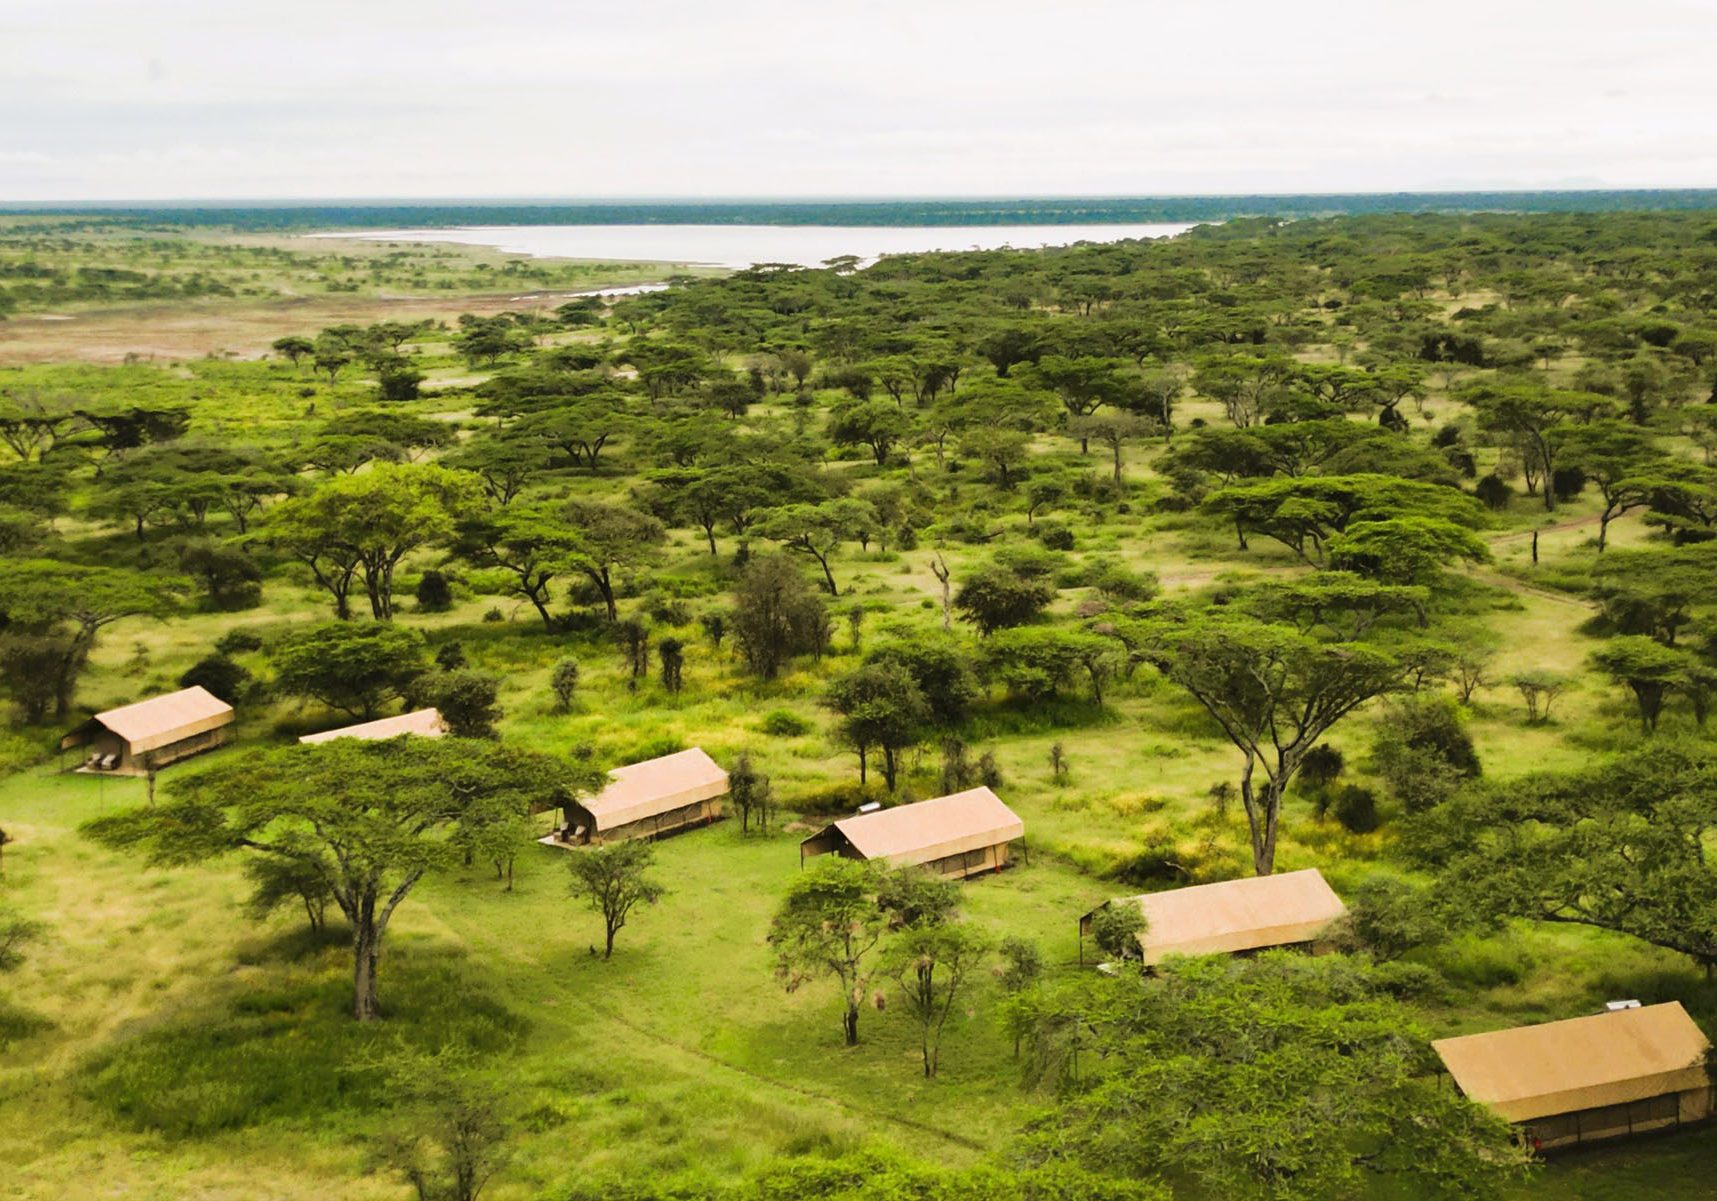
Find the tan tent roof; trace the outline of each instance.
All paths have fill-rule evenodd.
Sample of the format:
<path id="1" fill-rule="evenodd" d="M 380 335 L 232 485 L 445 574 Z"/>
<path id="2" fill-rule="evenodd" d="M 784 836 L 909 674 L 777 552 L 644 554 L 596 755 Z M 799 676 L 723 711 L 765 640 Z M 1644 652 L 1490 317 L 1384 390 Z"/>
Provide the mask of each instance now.
<path id="1" fill-rule="evenodd" d="M 923 863 L 1007 842 L 1023 836 L 1023 822 L 989 788 L 980 786 L 963 792 L 844 819 L 833 825 L 865 859 L 884 860 L 895 866 Z"/>
<path id="2" fill-rule="evenodd" d="M 1112 902 L 1137 904 L 1144 912 L 1149 926 L 1139 939 L 1146 965 L 1158 963 L 1168 954 L 1212 954 L 1229 953 L 1311 941 L 1346 912 L 1344 906 L 1316 868 L 1300 871 L 1186 887 Z"/>
<path id="3" fill-rule="evenodd" d="M 728 775 L 700 747 L 611 770 L 609 775 L 612 782 L 597 795 L 584 801 L 583 805 L 595 818 L 598 832 L 661 814 L 686 805 L 724 795 L 728 790 Z"/>
<path id="4" fill-rule="evenodd" d="M 1488 1105 L 1506 1119 L 1517 1122 L 1708 1086 L 1705 1056 L 1711 1044 L 1678 1002 L 1671 1002 L 1572 1019 L 1441 1040 L 1432 1044 L 1465 1096 Z"/>
<path id="5" fill-rule="evenodd" d="M 354 738 L 366 740 L 381 740 L 403 735 L 438 737 L 446 732 L 441 716 L 436 708 L 431 707 L 372 721 L 301 736 L 298 742 L 306 744 L 318 744 L 341 738 Z"/>
<path id="6" fill-rule="evenodd" d="M 233 708 L 199 685 L 187 689 L 97 713 L 91 720 L 123 739 L 135 755 L 226 725 L 234 719 Z M 61 745 L 72 745 L 75 735 L 68 735 Z"/>

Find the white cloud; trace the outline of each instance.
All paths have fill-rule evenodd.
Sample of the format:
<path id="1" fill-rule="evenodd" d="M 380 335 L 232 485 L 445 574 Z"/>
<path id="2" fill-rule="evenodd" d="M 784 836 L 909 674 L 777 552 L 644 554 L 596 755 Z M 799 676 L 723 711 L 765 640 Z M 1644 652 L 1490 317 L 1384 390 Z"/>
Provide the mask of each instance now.
<path id="1" fill-rule="evenodd" d="M 321 196 L 857 195 L 1415 189 L 1462 181 L 1529 188 L 1583 178 L 1615 186 L 1717 186 L 1717 76 L 1704 61 L 1717 36 L 1717 4 L 1683 0 L 1446 0 L 1434 6 L 1383 0 L 1305 0 L 1293 6 L 1254 0 L 871 0 L 838 6 L 794 0 L 515 1 L 491 6 L 397 0 L 161 0 L 143 7 L 98 0 L 0 0 L 0 35 L 9 63 L 0 80 L 0 199 Z"/>

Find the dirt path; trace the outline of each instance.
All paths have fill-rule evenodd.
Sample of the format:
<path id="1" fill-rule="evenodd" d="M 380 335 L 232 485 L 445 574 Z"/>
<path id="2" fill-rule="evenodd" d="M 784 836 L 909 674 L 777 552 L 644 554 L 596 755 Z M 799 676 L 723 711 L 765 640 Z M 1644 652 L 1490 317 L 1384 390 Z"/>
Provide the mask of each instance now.
<path id="1" fill-rule="evenodd" d="M 1507 544 L 1528 541 L 1535 531 L 1540 535 L 1557 534 L 1574 530 L 1599 526 L 1601 516 L 1594 514 L 1583 517 L 1562 521 L 1532 529 L 1515 530 L 1490 539 L 1492 545 Z"/>

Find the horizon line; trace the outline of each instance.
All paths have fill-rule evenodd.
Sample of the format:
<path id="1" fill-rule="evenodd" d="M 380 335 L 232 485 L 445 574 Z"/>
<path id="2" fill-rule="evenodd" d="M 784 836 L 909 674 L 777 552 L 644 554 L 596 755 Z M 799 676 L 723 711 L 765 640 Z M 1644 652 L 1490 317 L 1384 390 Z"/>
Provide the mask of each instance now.
<path id="1" fill-rule="evenodd" d="M 492 205 L 571 206 L 614 204 L 703 205 L 738 204 L 767 205 L 831 204 L 975 203 L 1106 201 L 1225 200 L 1465 196 L 1584 195 L 1717 193 L 1717 185 L 1443 187 L 1313 191 L 1237 191 L 939 194 L 935 193 L 751 195 L 700 194 L 668 195 L 628 194 L 568 196 L 554 195 L 294 196 L 195 196 L 140 198 L 60 198 L 40 200 L 0 199 L 0 210 L 74 208 L 271 207 Z"/>

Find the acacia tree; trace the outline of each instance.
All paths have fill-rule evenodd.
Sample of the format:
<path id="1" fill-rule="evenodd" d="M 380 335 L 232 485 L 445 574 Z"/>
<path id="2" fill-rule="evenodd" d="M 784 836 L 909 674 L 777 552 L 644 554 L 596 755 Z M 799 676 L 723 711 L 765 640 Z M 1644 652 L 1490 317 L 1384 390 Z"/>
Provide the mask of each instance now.
<path id="1" fill-rule="evenodd" d="M 928 1079 L 937 1073 L 942 1035 L 951 1012 L 964 995 L 969 981 L 990 959 L 994 942 L 981 931 L 956 921 L 911 925 L 896 938 L 887 955 L 887 966 L 897 982 L 900 994 L 920 1028 L 923 1074 Z"/>
<path id="2" fill-rule="evenodd" d="M 1205 511 L 1228 518 L 1240 534 L 1257 533 L 1282 543 L 1309 565 L 1324 566 L 1331 541 L 1341 534 L 1358 534 L 1357 527 L 1365 523 L 1413 520 L 1422 540 L 1443 559 L 1476 553 L 1461 531 L 1479 525 L 1482 519 L 1477 503 L 1456 489 L 1373 472 L 1339 476 L 1277 477 L 1230 486 L 1213 494 L 1204 503 Z"/>
<path id="3" fill-rule="evenodd" d="M 577 851 L 569 864 L 574 894 L 585 899 L 603 917 L 605 937 L 603 959 L 611 958 L 616 935 L 626 924 L 632 910 L 638 906 L 654 904 L 666 893 L 666 888 L 647 874 L 654 861 L 654 848 L 648 841 L 627 840 Z"/>
<path id="4" fill-rule="evenodd" d="M 547 506 L 515 507 L 468 517 L 460 522 L 456 550 L 476 566 L 494 568 L 506 574 L 508 590 L 530 602 L 550 631 L 559 624 L 550 611 L 550 586 L 557 577 L 584 566 L 586 541 L 580 531 L 568 525 Z"/>
<path id="5" fill-rule="evenodd" d="M 310 698 L 362 720 L 372 720 L 390 703 L 407 695 L 428 669 L 423 637 L 418 631 L 381 623 L 342 623 L 335 620 L 288 633 L 270 648 L 269 654 L 276 671 L 275 687 L 284 695 Z"/>
<path id="6" fill-rule="evenodd" d="M 797 564 L 781 554 L 756 557 L 746 567 L 735 590 L 735 606 L 731 615 L 732 629 L 741 654 L 750 669 L 764 680 L 773 680 L 794 655 L 820 652 L 828 639 L 829 620 L 825 602 L 804 577 Z"/>
<path id="7" fill-rule="evenodd" d="M 1707 743 L 1669 739 L 1568 772 L 1540 773 L 1481 791 L 1464 792 L 1416 819 L 1408 842 L 1423 863 L 1437 868 L 1446 888 L 1483 914 L 1613 930 L 1689 956 L 1709 972 L 1717 962 L 1717 876 L 1706 848 L 1717 831 L 1717 750 Z"/>
<path id="8" fill-rule="evenodd" d="M 1069 434 L 1080 439 L 1083 445 L 1094 439 L 1111 451 L 1113 484 L 1119 488 L 1123 483 L 1123 451 L 1126 444 L 1139 438 L 1156 434 L 1161 429 L 1155 422 L 1125 411 L 1110 411 L 1075 419 L 1069 423 Z"/>
<path id="9" fill-rule="evenodd" d="M 393 1108 L 404 1120 L 377 1140 L 376 1159 L 402 1176 L 421 1201 L 476 1201 L 509 1160 L 507 1094 L 502 1087 L 475 1074 L 469 1053 L 446 1047 L 432 1056 L 420 1053 L 394 1054 L 385 1065 L 392 1093 L 406 1104 Z"/>
<path id="10" fill-rule="evenodd" d="M 1606 548 L 1608 527 L 1618 517 L 1649 504 L 1653 491 L 1652 476 L 1654 468 L 1666 460 L 1647 431 L 1620 421 L 1600 421 L 1571 427 L 1559 435 L 1564 462 L 1579 469 L 1588 483 L 1595 487 L 1601 499 L 1597 548 L 1601 554 Z"/>
<path id="11" fill-rule="evenodd" d="M 1552 482 L 1560 462 L 1565 423 L 1575 418 L 1586 420 L 1612 406 L 1606 397 L 1590 393 L 1558 391 L 1532 384 L 1498 383 L 1475 384 L 1463 390 L 1462 398 L 1474 406 L 1481 428 L 1516 441 L 1529 470 L 1529 481 L 1533 475 L 1542 480 L 1542 493 L 1545 510 L 1554 512 L 1557 497 Z"/>
<path id="12" fill-rule="evenodd" d="M 1180 621 L 1166 620 L 1138 630 L 1131 638 L 1142 657 L 1201 704 L 1243 756 L 1239 793 L 1248 821 L 1255 873 L 1268 876 L 1273 870 L 1284 794 L 1307 754 L 1341 720 L 1372 699 L 1411 688 L 1446 652 L 1440 647 L 1418 641 L 1391 648 L 1377 642 L 1341 641 L 1313 629 L 1255 618 L 1229 608 L 1190 614 Z"/>
<path id="13" fill-rule="evenodd" d="M 885 783 L 890 792 L 895 791 L 901 751 L 922 739 L 931 719 L 930 709 L 912 673 L 896 662 L 884 661 L 866 664 L 832 683 L 823 702 L 841 716 L 841 736 L 853 747 L 859 758 L 862 784 L 866 779 L 870 750 L 881 750 Z"/>
<path id="14" fill-rule="evenodd" d="M 742 816 L 742 833 L 749 833 L 751 820 L 755 815 L 761 832 L 767 833 L 769 814 L 773 804 L 773 792 L 770 777 L 757 771 L 748 752 L 742 752 L 729 773 L 729 797 Z"/>
<path id="15" fill-rule="evenodd" d="M 793 880 L 772 921 L 768 939 L 777 956 L 777 975 L 789 994 L 816 978 L 831 978 L 839 984 L 843 1001 L 842 1029 L 846 1046 L 858 1043 L 859 1015 L 873 970 L 870 957 L 886 933 L 889 920 L 876 901 L 882 870 L 872 862 L 829 855 L 818 858 Z"/>
<path id="16" fill-rule="evenodd" d="M 1613 681 L 1628 688 L 1635 698 L 1643 732 L 1649 734 L 1656 730 L 1666 697 L 1685 677 L 1691 658 L 1685 651 L 1665 645 L 1643 635 L 1624 635 L 1610 640 L 1593 652 L 1590 658 L 1593 665 Z"/>
<path id="17" fill-rule="evenodd" d="M 868 502 L 853 498 L 844 498 L 813 504 L 789 504 L 770 512 L 760 524 L 760 533 L 787 549 L 808 555 L 816 561 L 821 569 L 825 587 L 832 597 L 840 594 L 832 572 L 830 560 L 839 546 L 876 527 L 877 519 L 874 507 Z"/>
<path id="18" fill-rule="evenodd" d="M 180 578 L 106 567 L 75 565 L 44 559 L 10 561 L 0 573 L 0 610 L 14 651 L 31 650 L 26 659 L 39 687 L 32 693 L 45 709 L 45 698 L 51 690 L 56 716 L 64 718 L 70 710 L 76 682 L 101 631 L 115 622 L 133 616 L 163 617 L 176 610 L 188 582 Z"/>
<path id="19" fill-rule="evenodd" d="M 665 530 L 655 518 L 630 507 L 593 501 L 576 500 L 568 503 L 562 513 L 578 541 L 578 549 L 570 561 L 573 567 L 584 574 L 601 597 L 609 622 L 618 621 L 616 576 L 621 572 L 641 567 L 654 556 L 656 547 L 665 540 Z"/>
<path id="20" fill-rule="evenodd" d="M 377 983 L 383 940 L 393 913 L 426 874 L 458 863 L 462 833 L 552 805 L 570 791 L 595 785 L 595 773 L 545 755 L 482 740 L 401 738 L 380 741 L 348 740 L 249 751 L 171 783 L 166 804 L 108 815 L 86 824 L 83 831 L 106 847 L 139 851 L 154 866 L 188 866 L 236 851 L 307 865 L 325 881 L 330 895 L 351 926 L 355 1018 L 369 1022 L 382 1016 Z"/>
<path id="21" fill-rule="evenodd" d="M 310 567 L 318 583 L 334 596 L 337 617 L 350 617 L 349 594 L 355 578 L 361 578 L 376 620 L 392 620 L 393 571 L 406 553 L 453 535 L 454 514 L 478 503 L 483 487 L 476 476 L 430 464 L 376 463 L 360 474 L 333 479 L 312 493 L 288 500 L 270 513 L 265 537 Z"/>
<path id="22" fill-rule="evenodd" d="M 1402 1189 L 1444 1201 L 1492 1201 L 1523 1178 L 1530 1156 L 1505 1120 L 1436 1081 L 1429 1039 L 1385 978 L 1359 960 L 1268 952 L 1250 960 L 1215 956 L 1174 957 L 1149 978 L 1138 973 L 1085 977 L 1060 989 L 1026 992 L 1017 1003 L 1035 1077 L 1062 1086 L 1051 1109 L 1029 1125 L 1017 1153 L 1028 1164 L 1078 1166 L 1110 1179 L 1148 1180 L 1166 1172 L 1188 1182 L 1199 1196 L 1297 1201 L 1390 1194 Z"/>

